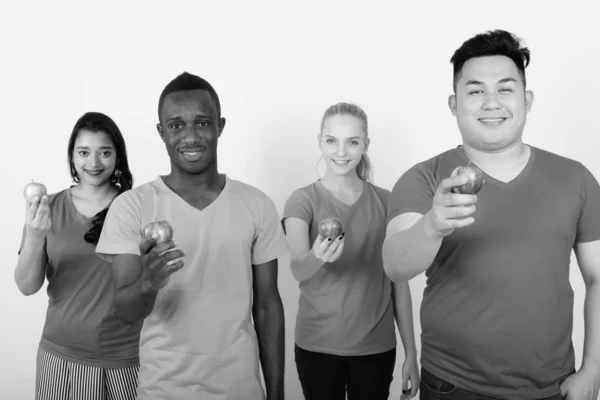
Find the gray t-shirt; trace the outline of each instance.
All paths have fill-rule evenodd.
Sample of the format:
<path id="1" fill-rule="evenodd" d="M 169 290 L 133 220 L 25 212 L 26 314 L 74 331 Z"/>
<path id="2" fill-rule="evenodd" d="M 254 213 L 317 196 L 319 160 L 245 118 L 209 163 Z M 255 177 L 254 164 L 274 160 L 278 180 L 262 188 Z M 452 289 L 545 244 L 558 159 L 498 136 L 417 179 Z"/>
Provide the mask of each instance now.
<path id="1" fill-rule="evenodd" d="M 386 210 L 390 192 L 366 182 L 360 198 L 353 205 L 347 205 L 332 195 L 319 180 L 312 184 L 294 191 L 285 203 L 282 222 L 286 218 L 298 218 L 309 224 L 309 244 L 313 244 L 318 235 L 318 225 L 324 218 L 337 217 L 342 221 L 345 237 L 345 244 L 341 257 L 333 263 L 325 263 L 311 279 L 300 283 L 300 296 L 295 335 L 296 344 L 305 350 L 330 354 L 348 356 L 376 354 L 395 348 L 396 344 L 391 282 L 384 273 L 381 250 L 385 236 Z"/>
<path id="2" fill-rule="evenodd" d="M 46 274 L 48 280 L 47 293 L 49 298 L 46 319 L 40 345 L 42 349 L 69 361 L 95 367 L 106 368 L 123 368 L 138 364 L 138 355 L 139 335 L 142 323 L 128 324 L 121 322 L 115 312 L 113 302 L 114 284 L 112 280 L 111 265 L 95 253 L 95 246 L 84 241 L 84 236 L 91 226 L 92 219 L 87 219 L 75 209 L 69 188 L 48 197 L 51 216 L 51 230 L 47 236 L 45 246 L 48 259 Z"/>
<path id="3" fill-rule="evenodd" d="M 504 183 L 484 173 L 485 183 L 478 195 L 474 225 L 456 230 L 444 239 L 432 265 L 426 270 L 427 282 L 421 308 L 422 344 L 422 366 L 434 374 L 461 388 L 494 397 L 517 400 L 549 397 L 559 394 L 559 380 L 574 370 L 575 362 L 572 341 L 573 311 L 573 291 L 570 285 L 569 268 L 571 254 L 574 244 L 600 240 L 600 187 L 590 172 L 580 163 L 531 146 L 531 156 L 524 170 L 512 181 Z M 469 162 L 462 149 L 452 149 L 414 166 L 399 179 L 392 192 L 388 220 L 407 212 L 427 213 L 431 208 L 433 196 L 441 181 L 450 176 L 454 169 Z"/>

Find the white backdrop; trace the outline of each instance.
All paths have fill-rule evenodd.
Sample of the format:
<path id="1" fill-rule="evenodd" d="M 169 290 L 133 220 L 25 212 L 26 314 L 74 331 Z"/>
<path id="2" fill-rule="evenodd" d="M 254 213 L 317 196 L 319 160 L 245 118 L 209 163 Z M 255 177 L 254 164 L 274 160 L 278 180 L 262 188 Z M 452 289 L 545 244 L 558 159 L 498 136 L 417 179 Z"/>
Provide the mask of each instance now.
<path id="1" fill-rule="evenodd" d="M 581 161 L 600 179 L 600 162 L 597 147 L 599 130 L 595 116 L 600 106 L 600 45 L 594 1 L 514 1 L 492 2 L 470 1 L 269 1 L 82 1 L 3 2 L 0 10 L 1 90 L 0 102 L 3 124 L 1 171 L 5 189 L 1 206 L 7 213 L 2 222 L 0 249 L 5 258 L 0 281 L 2 336 L 0 343 L 0 388 L 3 400 L 32 399 L 35 375 L 35 357 L 48 302 L 45 287 L 33 297 L 23 297 L 12 280 L 24 217 L 22 187 L 32 178 L 45 183 L 51 193 L 70 185 L 66 156 L 67 138 L 77 118 L 88 110 L 101 111 L 113 117 L 125 135 L 136 186 L 169 171 L 168 156 L 155 130 L 158 96 L 166 83 L 185 69 L 210 81 L 219 93 L 227 124 L 219 146 L 219 168 L 231 177 L 255 185 L 272 197 L 281 213 L 287 195 L 317 178 L 315 167 L 319 154 L 316 137 L 324 108 L 338 101 L 356 102 L 365 109 L 370 119 L 371 153 L 376 184 L 391 189 L 398 177 L 410 166 L 460 143 L 460 136 L 446 103 L 452 87 L 450 56 L 471 35 L 490 29 L 509 29 L 525 39 L 533 54 L 527 80 L 536 97 L 525 130 L 525 142 Z M 299 290 L 285 257 L 281 262 L 279 283 L 286 314 L 286 398 L 303 399 L 293 359 L 293 335 Z M 579 367 L 583 344 L 583 282 L 573 257 L 571 279 L 575 294 L 574 342 Z M 420 333 L 419 311 L 425 279 L 421 276 L 411 282 L 417 339 Z M 399 372 L 404 358 L 401 345 L 390 399 L 398 399 L 401 393 Z"/>

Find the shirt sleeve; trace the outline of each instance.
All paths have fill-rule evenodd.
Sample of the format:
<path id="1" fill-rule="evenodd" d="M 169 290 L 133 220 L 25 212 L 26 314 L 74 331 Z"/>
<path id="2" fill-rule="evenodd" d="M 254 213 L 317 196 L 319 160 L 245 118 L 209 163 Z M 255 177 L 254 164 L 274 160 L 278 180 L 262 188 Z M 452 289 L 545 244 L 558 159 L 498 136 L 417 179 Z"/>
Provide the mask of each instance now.
<path id="1" fill-rule="evenodd" d="M 422 163 L 414 166 L 403 174 L 398 180 L 394 186 L 391 194 L 387 212 L 387 221 L 388 223 L 397 216 L 406 213 L 411 212 L 423 214 L 427 213 L 431 208 L 435 190 L 436 185 L 432 180 L 433 173 L 427 173 L 427 165 Z"/>
<path id="2" fill-rule="evenodd" d="M 310 227 L 314 214 L 312 204 L 308 195 L 305 189 L 299 189 L 294 191 L 286 201 L 284 207 L 282 222 L 287 218 L 298 218 L 306 222 Z"/>
<path id="3" fill-rule="evenodd" d="M 576 243 L 582 243 L 594 241 L 600 239 L 600 186 L 594 176 L 588 169 L 584 167 L 583 190 L 583 204 L 578 221 L 577 228 Z"/>
<path id="4" fill-rule="evenodd" d="M 279 218 L 279 214 L 273 202 L 268 196 L 264 195 L 263 199 L 259 203 L 259 224 L 256 236 L 252 245 L 252 250 L 251 261 L 253 265 L 263 264 L 278 258 L 286 254 L 289 249 Z"/>
<path id="5" fill-rule="evenodd" d="M 126 254 L 140 255 L 139 246 L 142 239 L 141 234 L 141 206 L 137 200 L 131 196 L 126 196 L 122 194 L 115 199 L 112 203 L 107 214 L 99 241 L 95 250 L 99 256 L 107 261 L 112 262 L 113 255 Z"/>

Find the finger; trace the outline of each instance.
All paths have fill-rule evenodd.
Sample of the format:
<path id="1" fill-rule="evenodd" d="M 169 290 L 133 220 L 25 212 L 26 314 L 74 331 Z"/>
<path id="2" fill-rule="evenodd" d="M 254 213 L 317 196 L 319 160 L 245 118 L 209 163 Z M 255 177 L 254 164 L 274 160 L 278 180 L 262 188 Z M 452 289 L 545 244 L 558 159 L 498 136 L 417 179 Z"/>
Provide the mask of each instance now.
<path id="1" fill-rule="evenodd" d="M 339 242 L 339 243 L 334 253 L 332 254 L 331 259 L 332 262 L 338 259 L 341 255 L 342 254 L 345 242 L 343 238 L 341 239 L 340 239 L 335 240 Z"/>
<path id="2" fill-rule="evenodd" d="M 140 242 L 139 246 L 140 254 L 143 256 L 148 254 L 153 248 L 156 244 L 156 239 L 157 241 L 158 235 L 154 234 L 150 237 L 145 238 Z"/>
<path id="3" fill-rule="evenodd" d="M 179 249 L 171 249 L 161 254 L 158 259 L 159 259 L 161 263 L 166 264 L 171 261 L 174 260 L 181 258 L 185 255 L 183 251 Z"/>
<path id="4" fill-rule="evenodd" d="M 443 225 L 442 229 L 444 230 L 460 228 L 472 225 L 474 222 L 476 220 L 472 217 L 466 217 L 468 218 L 456 219 L 448 219 L 441 225 Z"/>
<path id="5" fill-rule="evenodd" d="M 184 261 L 182 260 L 175 261 L 177 262 L 167 264 L 163 269 L 164 272 L 166 276 L 169 276 L 175 272 L 181 269 L 184 265 Z"/>
<path id="6" fill-rule="evenodd" d="M 333 238 L 329 246 L 324 253 L 323 256 L 325 259 L 330 260 L 339 247 L 343 242 L 335 238 L 334 240 Z"/>
<path id="7" fill-rule="evenodd" d="M 476 210 L 476 208 L 473 204 L 472 206 L 462 206 L 450 207 L 445 210 L 446 218 L 447 219 L 463 218 L 471 216 Z"/>
<path id="8" fill-rule="evenodd" d="M 158 257 L 160 256 L 164 253 L 170 250 L 175 248 L 175 244 L 172 240 L 164 242 L 158 243 L 157 243 L 150 252 L 149 255 L 152 257 Z"/>
<path id="9" fill-rule="evenodd" d="M 463 175 L 457 176 L 447 178 L 441 181 L 440 185 L 438 187 L 437 192 L 443 194 L 449 193 L 452 189 L 452 188 L 466 184 L 468 180 L 467 176 Z"/>
<path id="10" fill-rule="evenodd" d="M 313 247 L 315 247 L 321 244 L 323 244 L 322 243 L 324 239 L 321 235 L 320 232 L 313 243 Z"/>
<path id="11" fill-rule="evenodd" d="M 329 248 L 330 245 L 332 244 L 333 240 L 332 238 L 325 238 L 317 248 L 320 254 L 325 254 Z"/>
<path id="12" fill-rule="evenodd" d="M 441 203 L 446 206 L 467 205 L 471 205 L 477 202 L 477 195 L 461 194 L 452 193 L 448 193 L 442 196 Z"/>
<path id="13" fill-rule="evenodd" d="M 29 222 L 33 221 L 36 215 L 39 203 L 39 197 L 38 199 L 37 197 L 33 199 L 31 203 L 30 203 L 26 201 L 26 217 Z"/>

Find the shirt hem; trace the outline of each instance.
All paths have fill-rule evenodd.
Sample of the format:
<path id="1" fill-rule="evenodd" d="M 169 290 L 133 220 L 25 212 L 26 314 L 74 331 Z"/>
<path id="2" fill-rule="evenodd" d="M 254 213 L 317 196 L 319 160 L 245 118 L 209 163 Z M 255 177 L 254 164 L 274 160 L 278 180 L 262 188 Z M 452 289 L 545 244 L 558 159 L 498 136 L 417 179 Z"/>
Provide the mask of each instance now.
<path id="1" fill-rule="evenodd" d="M 320 353 L 341 356 L 359 356 L 372 355 L 384 353 L 393 349 L 397 348 L 397 342 L 388 345 L 366 350 L 360 351 L 350 350 L 350 351 L 334 349 L 323 347 L 310 345 L 306 345 L 296 341 L 295 344 L 302 349 L 307 351 Z"/>
<path id="2" fill-rule="evenodd" d="M 61 348 L 61 347 L 42 339 L 39 344 L 39 348 L 53 355 L 69 362 L 92 367 L 107 369 L 115 369 L 126 368 L 139 365 L 139 356 L 129 357 L 131 358 L 115 359 L 104 359 L 94 358 L 76 355 Z"/>
<path id="3" fill-rule="evenodd" d="M 438 368 L 434 365 L 425 360 L 421 361 L 422 368 L 439 378 L 457 387 L 458 388 L 478 394 L 499 399 L 521 400 L 536 399 L 542 399 L 560 394 L 560 391 L 556 392 L 553 390 L 545 390 L 535 391 L 531 390 L 525 391 L 518 391 L 514 390 L 497 392 L 486 391 L 484 386 L 472 385 L 465 381 L 449 374 L 444 370 Z"/>

